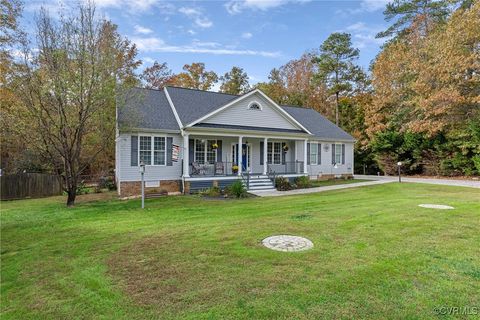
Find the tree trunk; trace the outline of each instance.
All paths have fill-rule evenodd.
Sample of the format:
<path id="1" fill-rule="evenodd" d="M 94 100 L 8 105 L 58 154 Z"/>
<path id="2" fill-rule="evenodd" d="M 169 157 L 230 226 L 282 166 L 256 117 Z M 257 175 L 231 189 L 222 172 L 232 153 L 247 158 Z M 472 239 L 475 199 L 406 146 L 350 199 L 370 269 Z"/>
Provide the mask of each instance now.
<path id="1" fill-rule="evenodd" d="M 67 199 L 67 206 L 69 207 L 73 207 L 74 205 L 75 200 L 76 196 L 76 187 L 72 188 L 72 189 L 67 191 L 68 196 Z"/>
<path id="2" fill-rule="evenodd" d="M 336 125 L 339 126 L 339 92 L 334 93 L 336 94 L 336 106 L 335 113 Z"/>

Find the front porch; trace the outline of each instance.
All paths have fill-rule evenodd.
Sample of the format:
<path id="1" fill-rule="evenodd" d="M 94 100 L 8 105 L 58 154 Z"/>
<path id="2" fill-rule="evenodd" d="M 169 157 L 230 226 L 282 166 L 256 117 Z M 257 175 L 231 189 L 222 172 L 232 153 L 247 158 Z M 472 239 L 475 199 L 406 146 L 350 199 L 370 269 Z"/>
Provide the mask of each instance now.
<path id="1" fill-rule="evenodd" d="M 306 157 L 306 149 L 307 140 L 289 137 L 284 137 L 232 136 L 204 134 L 184 135 L 184 153 L 183 178 L 206 178 L 239 177 L 247 175 L 253 176 L 258 175 L 303 175 L 307 174 Z"/>

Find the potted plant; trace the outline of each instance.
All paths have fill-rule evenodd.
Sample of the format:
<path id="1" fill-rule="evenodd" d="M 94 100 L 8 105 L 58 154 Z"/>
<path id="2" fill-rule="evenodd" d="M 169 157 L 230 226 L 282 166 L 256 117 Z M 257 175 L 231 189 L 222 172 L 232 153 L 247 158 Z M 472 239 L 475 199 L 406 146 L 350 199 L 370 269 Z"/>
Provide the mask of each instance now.
<path id="1" fill-rule="evenodd" d="M 237 174 L 239 169 L 238 165 L 233 165 L 232 168 L 232 172 L 235 174 Z"/>

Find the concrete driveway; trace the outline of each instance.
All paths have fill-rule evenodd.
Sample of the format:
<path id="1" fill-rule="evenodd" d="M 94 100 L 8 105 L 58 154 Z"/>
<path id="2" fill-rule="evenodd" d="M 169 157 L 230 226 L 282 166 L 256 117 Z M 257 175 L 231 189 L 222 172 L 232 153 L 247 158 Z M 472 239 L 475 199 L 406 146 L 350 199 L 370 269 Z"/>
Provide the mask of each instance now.
<path id="1" fill-rule="evenodd" d="M 454 186 L 468 187 L 475 188 L 480 188 L 480 181 L 470 180 L 443 179 L 427 178 L 420 178 L 402 177 L 402 182 L 422 183 L 443 185 Z M 361 179 L 379 181 L 398 181 L 398 176 L 386 176 L 364 175 L 355 175 L 354 178 L 357 179 Z"/>

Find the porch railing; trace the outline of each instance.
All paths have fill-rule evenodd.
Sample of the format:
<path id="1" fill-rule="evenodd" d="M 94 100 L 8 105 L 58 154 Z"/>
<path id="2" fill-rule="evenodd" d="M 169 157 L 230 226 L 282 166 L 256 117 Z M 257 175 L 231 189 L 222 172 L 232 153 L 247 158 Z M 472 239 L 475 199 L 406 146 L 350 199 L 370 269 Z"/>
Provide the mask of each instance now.
<path id="1" fill-rule="evenodd" d="M 286 161 L 285 163 L 279 164 L 268 164 L 267 167 L 269 173 L 273 173 L 274 175 L 285 174 L 299 174 L 303 173 L 304 166 L 303 165 L 304 161 Z"/>
<path id="2" fill-rule="evenodd" d="M 233 162 L 219 162 L 203 164 L 192 162 L 189 167 L 189 172 L 190 176 L 233 176 L 238 174 L 238 171 L 234 171 L 233 167 L 237 164 Z"/>

